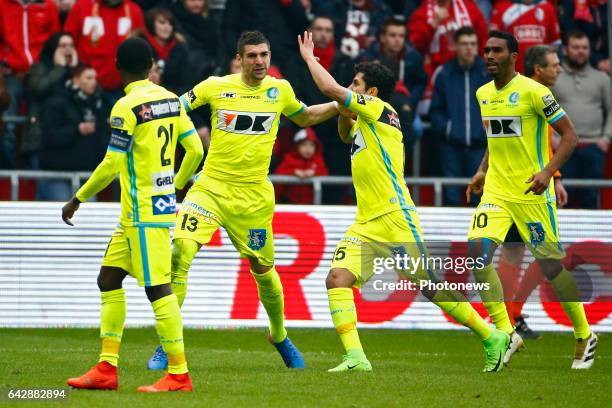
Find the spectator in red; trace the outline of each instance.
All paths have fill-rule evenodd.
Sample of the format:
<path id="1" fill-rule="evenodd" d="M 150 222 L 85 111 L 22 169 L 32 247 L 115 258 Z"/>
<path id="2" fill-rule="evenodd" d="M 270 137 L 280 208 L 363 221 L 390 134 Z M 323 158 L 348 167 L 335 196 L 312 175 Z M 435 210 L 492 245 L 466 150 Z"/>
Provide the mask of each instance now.
<path id="1" fill-rule="evenodd" d="M 143 14 L 139 7 L 131 0 L 77 0 L 65 23 L 64 30 L 72 35 L 75 40 L 79 57 L 82 61 L 96 70 L 98 82 L 105 92 L 106 100 L 111 105 L 122 95 L 120 75 L 114 64 L 116 50 L 120 43 L 124 40 L 136 29 L 144 29 Z"/>
<path id="2" fill-rule="evenodd" d="M 189 68 L 188 61 L 188 50 L 183 36 L 175 31 L 176 24 L 173 16 L 168 10 L 160 8 L 152 8 L 145 15 L 145 25 L 144 38 L 151 45 L 155 61 L 161 75 L 161 84 L 179 95 L 188 91 L 192 85 L 186 79 L 185 70 Z"/>
<path id="3" fill-rule="evenodd" d="M 302 179 L 306 179 L 311 177 L 328 175 L 328 170 L 323 159 L 322 146 L 314 132 L 311 128 L 306 128 L 298 131 L 294 137 L 294 149 L 287 154 L 276 170 L 274 174 L 285 175 L 293 175 Z M 280 201 L 284 199 L 288 202 L 294 204 L 313 204 L 313 187 L 310 185 L 277 185 L 277 197 Z"/>
<path id="4" fill-rule="evenodd" d="M 516 64 L 516 70 L 520 72 L 524 72 L 524 57 L 528 48 L 537 45 L 555 45 L 560 44 L 560 32 L 558 19 L 556 9 L 552 4 L 545 0 L 499 0 L 494 5 L 491 18 L 491 29 L 505 31 L 512 33 L 518 41 L 519 47 L 519 52 Z"/>
<path id="5" fill-rule="evenodd" d="M 0 0 L 0 68 L 4 74 L 6 87 L 10 96 L 10 103 L 5 113 L 14 117 L 19 114 L 19 108 L 23 92 L 23 79 L 32 64 L 37 62 L 43 45 L 52 34 L 60 30 L 58 10 L 54 0 Z M 8 122 L 2 135 L 0 132 L 0 167 L 14 168 L 16 163 L 16 125 Z"/>
<path id="6" fill-rule="evenodd" d="M 487 24 L 483 15 L 476 4 L 471 0 L 424 0 L 420 7 L 412 13 L 407 25 L 409 40 L 425 58 L 425 68 L 430 78 L 437 67 L 448 62 L 456 56 L 456 52 L 453 37 L 456 31 L 461 27 L 472 26 L 477 35 L 479 42 L 479 50 L 484 49 L 484 45 L 488 36 Z"/>

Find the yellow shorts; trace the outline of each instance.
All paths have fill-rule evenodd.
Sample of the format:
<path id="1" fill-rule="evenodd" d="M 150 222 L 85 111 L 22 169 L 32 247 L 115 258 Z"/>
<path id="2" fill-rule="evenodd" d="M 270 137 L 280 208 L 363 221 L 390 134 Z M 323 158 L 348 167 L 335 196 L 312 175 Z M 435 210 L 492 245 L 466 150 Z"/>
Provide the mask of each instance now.
<path id="1" fill-rule="evenodd" d="M 401 210 L 388 213 L 363 223 L 356 223 L 351 226 L 337 245 L 333 257 L 331 268 L 341 268 L 349 270 L 356 278 L 354 286 L 360 287 L 374 275 L 373 264 L 373 257 L 389 257 L 395 254 L 406 254 L 413 258 L 429 256 L 423 239 L 418 216 L 416 211 L 406 210 Z M 419 270 L 410 278 L 430 280 L 437 280 L 431 271 Z"/>
<path id="2" fill-rule="evenodd" d="M 138 281 L 139 286 L 154 286 L 171 283 L 171 245 L 169 228 L 135 227 L 128 227 L 119 225 L 115 230 L 109 243 L 102 262 L 102 266 L 118 267 L 125 270 Z"/>
<path id="3" fill-rule="evenodd" d="M 248 257 L 256 258 L 261 265 L 270 266 L 274 265 L 274 247 L 272 227 L 272 222 L 274 213 L 275 197 L 272 183 L 268 180 L 262 183 L 240 186 L 228 184 L 214 179 L 208 178 L 201 184 L 194 185 L 189 191 L 181 206 L 174 231 L 174 239 L 190 239 L 202 245 L 208 243 L 214 233 L 219 227 L 223 227 L 227 232 L 234 246 L 243 258 Z"/>
<path id="4" fill-rule="evenodd" d="M 559 241 L 559 235 L 556 206 L 554 202 L 546 203 L 530 204 L 511 202 L 490 197 L 484 195 L 481 200 L 472 219 L 468 236 L 468 240 L 487 238 L 498 244 L 503 243 L 510 228 L 515 225 L 519 235 L 524 243 L 528 246 L 535 258 L 540 259 L 561 259 L 565 257 L 564 251 Z"/>

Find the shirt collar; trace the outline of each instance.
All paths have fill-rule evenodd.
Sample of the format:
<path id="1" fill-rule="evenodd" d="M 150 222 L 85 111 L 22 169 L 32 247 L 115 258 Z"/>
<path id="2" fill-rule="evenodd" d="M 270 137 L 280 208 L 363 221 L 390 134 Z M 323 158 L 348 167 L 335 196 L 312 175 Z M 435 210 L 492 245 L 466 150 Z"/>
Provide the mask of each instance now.
<path id="1" fill-rule="evenodd" d="M 144 79 L 142 80 L 134 81 L 128 84 L 124 89 L 125 95 L 129 94 L 132 90 L 136 88 L 141 87 L 152 85 L 152 81 L 151 83 L 148 79 Z"/>

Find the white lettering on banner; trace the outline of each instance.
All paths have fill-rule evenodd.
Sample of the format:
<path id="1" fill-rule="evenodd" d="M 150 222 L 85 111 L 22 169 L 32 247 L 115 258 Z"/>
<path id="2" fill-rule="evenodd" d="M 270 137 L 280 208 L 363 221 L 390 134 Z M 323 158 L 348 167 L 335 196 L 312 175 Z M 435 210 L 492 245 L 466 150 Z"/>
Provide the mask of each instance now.
<path id="1" fill-rule="evenodd" d="M 109 239 L 115 229 L 120 212 L 119 203 L 91 203 L 81 208 L 76 216 L 77 226 L 68 232 L 56 219 L 63 203 L 0 202 L 0 231 L 3 235 L 0 251 L 0 277 L 2 296 L 0 304 L 0 327 L 98 326 L 99 322 L 99 292 L 95 283 L 100 263 Z M 285 289 L 287 325 L 294 327 L 332 327 L 324 284 L 336 246 L 354 220 L 356 208 L 348 206 L 280 206 L 276 208 L 273 227 L 275 232 L 276 264 Z M 206 248 L 199 252 L 190 270 L 189 294 L 183 309 L 183 321 L 186 326 L 242 326 L 267 327 L 268 321 L 258 301 L 257 289 L 252 283 L 248 263 L 242 263 L 226 232 L 222 230 L 215 234 Z M 574 274 L 581 272 L 578 262 L 583 262 L 586 269 L 595 270 L 594 276 L 612 275 L 612 211 L 559 210 L 559 227 L 563 241 L 574 242 L 566 248 Z M 371 310 L 358 315 L 373 327 L 433 329 L 457 329 L 436 306 L 428 302 L 414 303 L 415 298 L 400 299 L 384 307 L 364 292 L 357 302 L 357 310 Z M 424 236 L 433 241 L 454 241 L 450 248 L 439 249 L 435 244 L 428 247 L 432 256 L 451 257 L 463 244 L 474 210 L 469 208 L 418 208 Z M 525 312 L 532 316 L 530 324 L 536 330 L 570 331 L 559 303 L 543 302 L 549 289 L 543 284 L 525 306 Z M 149 304 L 133 279 L 127 278 L 125 284 L 128 299 L 134 299 L 127 317 L 127 326 L 154 325 Z M 612 332 L 611 304 L 598 300 L 585 304 L 586 312 L 596 332 Z M 603 296 L 611 291 L 594 280 L 595 296 Z M 459 277 L 468 289 L 474 281 L 470 273 L 464 273 Z M 382 289 L 381 275 L 375 275 L 370 281 Z M 531 255 L 526 255 L 523 270 L 533 262 Z M 62 292 L 61 302 L 48 293 Z"/>

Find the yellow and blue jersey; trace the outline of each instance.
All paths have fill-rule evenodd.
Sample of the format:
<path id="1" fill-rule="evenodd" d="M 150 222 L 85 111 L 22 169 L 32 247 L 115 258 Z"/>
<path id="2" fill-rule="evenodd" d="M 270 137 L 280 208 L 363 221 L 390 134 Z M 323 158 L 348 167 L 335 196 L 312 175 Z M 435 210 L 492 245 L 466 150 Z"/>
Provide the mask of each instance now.
<path id="1" fill-rule="evenodd" d="M 281 114 L 290 117 L 300 113 L 305 107 L 296 97 L 291 85 L 285 80 L 281 80 L 266 76 L 258 86 L 249 86 L 242 81 L 240 73 L 221 77 L 211 77 L 203 81 L 181 97 L 181 101 L 186 110 L 190 111 L 208 103 L 211 109 L 211 142 L 202 173 L 207 177 L 199 177 L 195 184 L 208 177 L 234 184 L 263 182 L 267 177 L 273 148 L 277 133 Z"/>
<path id="2" fill-rule="evenodd" d="M 110 116 L 111 136 L 106 156 L 83 187 L 77 192 L 76 197 L 81 201 L 85 201 L 110 183 L 119 172 L 121 189 L 121 211 L 120 224 L 124 226 L 145 227 L 169 227 L 174 225 L 176 208 L 175 184 L 179 189 L 183 187 L 196 169 L 203 154 L 201 143 L 191 121 L 182 106 L 178 97 L 166 89 L 147 80 L 131 82 L 125 89 L 126 95 L 115 103 Z M 176 177 L 174 173 L 176 143 L 181 143 L 185 148 L 187 155 Z"/>
<path id="3" fill-rule="evenodd" d="M 548 126 L 563 117 L 565 113 L 548 88 L 529 78 L 518 74 L 503 88 L 498 90 L 492 80 L 477 90 L 476 95 L 481 110 L 481 114 L 488 140 L 489 164 L 484 187 L 484 194 L 511 202 L 534 203 L 551 202 L 555 201 L 554 183 L 551 182 L 544 195 L 524 194 L 529 186 L 525 181 L 543 169 L 549 161 L 549 147 Z"/>
<path id="4" fill-rule="evenodd" d="M 390 212 L 401 210 L 416 210 L 405 182 L 404 173 L 404 148 L 400 122 L 397 114 L 390 104 L 370 95 L 364 95 L 349 91 L 345 103 L 346 107 L 357 115 L 356 122 L 350 131 L 353 141 L 351 152 L 351 165 L 353 180 L 357 198 L 357 222 L 365 222 Z"/>

